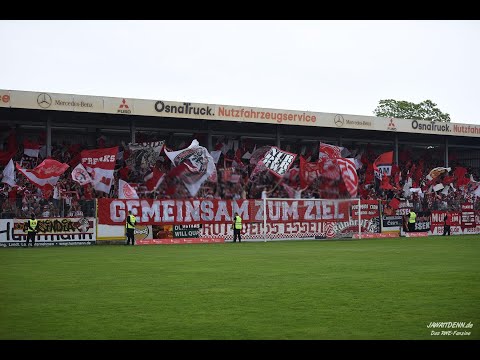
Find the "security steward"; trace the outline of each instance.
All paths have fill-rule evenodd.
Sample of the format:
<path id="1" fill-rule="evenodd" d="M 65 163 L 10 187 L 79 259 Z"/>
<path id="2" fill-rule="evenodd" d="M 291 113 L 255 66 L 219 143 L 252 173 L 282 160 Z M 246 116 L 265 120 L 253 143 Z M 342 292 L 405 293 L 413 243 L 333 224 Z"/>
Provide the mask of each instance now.
<path id="1" fill-rule="evenodd" d="M 235 212 L 232 225 L 233 231 L 234 232 L 233 243 L 234 241 L 235 243 L 238 236 L 238 241 L 241 242 L 241 238 L 242 222 L 242 218 L 237 214 L 239 213 Z"/>
<path id="2" fill-rule="evenodd" d="M 408 223 L 409 232 L 414 232 L 415 230 L 416 217 L 417 217 L 416 213 L 412 210 L 409 212 Z"/>
<path id="3" fill-rule="evenodd" d="M 134 215 L 132 215 L 132 211 L 130 210 L 126 220 L 126 229 L 127 241 L 126 245 L 129 245 L 131 240 L 131 245 L 135 245 L 134 233 L 136 221 L 136 219 Z"/>
<path id="4" fill-rule="evenodd" d="M 32 247 L 34 247 L 36 235 L 37 233 L 37 228 L 38 220 L 35 219 L 35 215 L 33 212 L 31 215 L 31 220 L 30 218 L 27 222 L 27 232 L 26 247 L 28 247 L 29 241 L 30 239 L 32 242 Z"/>

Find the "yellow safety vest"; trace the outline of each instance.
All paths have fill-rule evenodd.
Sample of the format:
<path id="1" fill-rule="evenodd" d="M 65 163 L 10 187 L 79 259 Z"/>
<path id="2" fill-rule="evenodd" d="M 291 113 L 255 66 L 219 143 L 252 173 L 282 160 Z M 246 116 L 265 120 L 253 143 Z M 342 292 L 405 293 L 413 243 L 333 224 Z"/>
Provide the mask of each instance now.
<path id="1" fill-rule="evenodd" d="M 32 232 L 36 230 L 38 220 L 33 220 L 29 219 L 29 225 L 28 232 Z"/>
<path id="2" fill-rule="evenodd" d="M 242 220 L 240 216 L 236 216 L 234 220 L 234 223 L 235 229 L 242 229 Z"/>
<path id="3" fill-rule="evenodd" d="M 126 228 L 129 229 L 134 229 L 135 227 L 136 219 L 134 215 L 128 215 L 129 219 L 130 217 L 130 222 L 134 225 L 130 225 L 128 221 L 126 223 Z"/>
<path id="4" fill-rule="evenodd" d="M 416 219 L 416 215 L 417 216 L 415 212 L 410 212 L 409 223 L 415 223 Z"/>

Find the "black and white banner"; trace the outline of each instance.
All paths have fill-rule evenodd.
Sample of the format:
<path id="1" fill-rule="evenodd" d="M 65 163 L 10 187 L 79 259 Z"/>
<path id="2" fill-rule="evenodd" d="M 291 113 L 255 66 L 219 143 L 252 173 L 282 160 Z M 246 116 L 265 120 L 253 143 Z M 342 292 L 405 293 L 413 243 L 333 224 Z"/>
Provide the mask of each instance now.
<path id="1" fill-rule="evenodd" d="M 274 146 L 273 145 L 265 155 L 262 161 L 266 168 L 276 175 L 276 176 L 283 177 L 289 169 L 293 163 L 297 155 L 298 154 L 291 153 L 280 149 Z"/>
<path id="2" fill-rule="evenodd" d="M 165 141 L 164 140 L 160 141 L 153 142 L 135 143 L 129 143 L 128 148 L 129 146 L 130 154 L 126 162 L 127 166 L 133 171 L 138 173 L 144 175 L 154 166 L 158 159 L 163 148 Z"/>

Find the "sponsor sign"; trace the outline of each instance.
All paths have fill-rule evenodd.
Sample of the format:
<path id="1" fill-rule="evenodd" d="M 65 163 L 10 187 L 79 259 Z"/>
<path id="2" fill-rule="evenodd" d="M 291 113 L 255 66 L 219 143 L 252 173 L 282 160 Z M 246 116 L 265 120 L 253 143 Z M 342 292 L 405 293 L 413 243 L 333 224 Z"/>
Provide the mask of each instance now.
<path id="1" fill-rule="evenodd" d="M 38 219 L 37 232 L 35 246 L 70 245 L 92 245 L 96 243 L 95 226 L 95 218 L 75 217 L 77 218 L 52 218 Z M 11 219 L 0 221 L 0 246 L 24 246 L 26 242 L 27 232 L 27 219 Z"/>
<path id="2" fill-rule="evenodd" d="M 191 224 L 193 225 L 173 225 L 173 238 L 195 238 L 199 237 L 199 229 L 202 225 Z"/>
<path id="3" fill-rule="evenodd" d="M 397 215 L 393 215 L 395 216 L 382 216 L 382 232 L 399 232 L 402 227 L 403 221 L 403 216 Z"/>
<path id="4" fill-rule="evenodd" d="M 443 123 L 418 120 L 413 120 L 367 116 L 275 109 L 183 102 L 176 102 L 159 99 L 155 100 L 100 97 L 42 92 L 14 91 L 0 90 L 0 107 L 5 107 L 68 111 L 89 112 L 166 117 L 244 122 L 264 123 L 343 128 L 430 134 L 480 137 L 480 126 L 456 123 Z"/>
<path id="5" fill-rule="evenodd" d="M 10 91 L 2 90 L 0 90 L 0 107 L 10 107 Z"/>
<path id="6" fill-rule="evenodd" d="M 157 244 L 159 245 L 180 244 L 192 244 L 215 243 L 225 243 L 225 238 L 215 238 L 177 238 L 161 239 L 139 240 L 135 245 L 153 245 Z"/>
<path id="7" fill-rule="evenodd" d="M 405 232 L 403 235 L 403 236 L 408 237 L 425 237 L 429 236 L 429 233 L 427 232 Z"/>
<path id="8" fill-rule="evenodd" d="M 128 98 L 120 98 L 104 97 L 104 112 L 106 113 L 117 114 L 130 115 L 134 114 L 134 109 L 135 100 Z"/>
<path id="9" fill-rule="evenodd" d="M 362 200 L 360 206 L 360 217 L 363 219 L 370 219 L 375 217 L 379 217 L 380 213 L 379 212 L 379 204 L 377 200 Z M 355 202 L 351 204 L 352 210 L 352 217 L 354 218 L 358 217 L 358 204 L 359 203 Z"/>
<path id="10" fill-rule="evenodd" d="M 354 234 L 353 237 L 354 239 L 365 238 L 394 238 L 399 237 L 399 235 L 395 233 L 362 233 L 360 237 L 358 234 Z"/>

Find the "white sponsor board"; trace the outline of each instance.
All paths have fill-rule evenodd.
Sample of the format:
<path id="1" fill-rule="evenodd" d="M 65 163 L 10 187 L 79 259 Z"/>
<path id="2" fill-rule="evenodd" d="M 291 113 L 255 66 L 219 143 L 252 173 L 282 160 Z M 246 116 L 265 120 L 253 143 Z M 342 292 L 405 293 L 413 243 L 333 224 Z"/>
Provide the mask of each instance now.
<path id="1" fill-rule="evenodd" d="M 111 225 L 97 224 L 97 241 L 116 240 L 126 240 L 125 226 L 121 225 Z M 152 225 L 137 225 L 134 232 L 135 236 L 135 240 L 139 240 L 152 239 Z"/>
<path id="2" fill-rule="evenodd" d="M 458 123 L 433 122 L 429 121 L 388 118 L 373 117 L 374 125 L 373 130 L 424 134 L 448 135 L 463 136 L 469 136 L 480 137 L 480 125 L 473 125 Z"/>
<path id="3" fill-rule="evenodd" d="M 69 218 L 52 218 L 38 219 L 37 231 L 35 246 L 82 245 L 94 245 L 96 241 L 96 219 L 92 217 L 73 217 Z M 27 235 L 27 219 L 6 219 L 0 221 L 0 247 L 25 246 Z"/>
<path id="4" fill-rule="evenodd" d="M 104 113 L 104 99 L 101 97 L 86 96 L 74 95 L 73 100 L 74 107 L 73 111 L 85 112 L 100 113 Z"/>
<path id="5" fill-rule="evenodd" d="M 0 107 L 70 111 L 124 114 L 192 119 L 220 120 L 227 121 L 281 124 L 356 129 L 390 131 L 409 133 L 480 137 L 480 125 L 476 125 L 390 118 L 382 118 L 370 116 L 303 111 L 210 104 L 168 101 L 161 99 L 154 100 L 101 97 L 43 92 L 32 92 L 0 89 Z"/>

